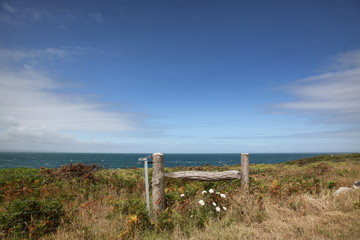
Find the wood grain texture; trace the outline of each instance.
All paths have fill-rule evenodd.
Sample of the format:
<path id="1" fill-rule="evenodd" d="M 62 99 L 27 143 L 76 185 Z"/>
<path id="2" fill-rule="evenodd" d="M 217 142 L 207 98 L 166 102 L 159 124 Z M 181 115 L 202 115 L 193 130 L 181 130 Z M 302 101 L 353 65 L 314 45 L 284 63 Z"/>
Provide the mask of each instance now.
<path id="1" fill-rule="evenodd" d="M 191 181 L 218 181 L 231 180 L 240 179 L 241 175 L 240 171 L 232 170 L 231 171 L 215 172 L 195 171 L 186 171 L 178 172 L 166 173 L 165 176 L 166 177 Z"/>

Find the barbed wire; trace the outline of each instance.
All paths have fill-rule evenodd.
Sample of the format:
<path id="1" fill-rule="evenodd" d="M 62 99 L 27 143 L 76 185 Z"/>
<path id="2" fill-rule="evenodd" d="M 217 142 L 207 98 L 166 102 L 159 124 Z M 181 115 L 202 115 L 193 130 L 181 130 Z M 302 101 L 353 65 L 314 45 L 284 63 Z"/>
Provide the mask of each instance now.
<path id="1" fill-rule="evenodd" d="M 0 187 L 0 192 L 3 191 L 9 192 L 14 191 L 18 191 L 37 190 L 41 190 L 52 189 L 52 190 L 56 189 L 75 188 L 78 186 L 49 186 L 41 187 L 42 186 L 36 187 L 30 187 L 26 186 L 20 187 L 11 187 L 11 189 L 7 189 L 5 186 L 1 186 L 3 187 Z M 107 186 L 119 188 L 125 188 L 129 186 L 125 184 L 107 183 L 97 183 L 99 184 L 87 185 L 89 187 L 96 187 Z M 140 182 L 140 178 L 139 181 L 137 182 Z"/>
<path id="2" fill-rule="evenodd" d="M 174 167 L 181 166 L 208 165 L 212 166 L 225 165 L 235 165 L 240 164 L 240 155 L 236 158 L 216 160 L 214 159 L 206 159 L 206 154 L 198 156 L 195 154 L 191 160 L 185 159 L 190 157 L 188 155 L 182 156 L 177 156 L 174 158 L 173 154 L 167 154 L 170 156 L 165 156 L 164 162 L 166 167 Z M 94 161 L 90 162 L 84 161 L 68 162 L 68 164 L 75 164 L 79 163 L 86 164 L 96 164 L 101 166 L 108 170 L 113 169 L 121 169 L 138 168 L 142 168 L 142 163 L 138 161 L 134 160 L 121 160 L 119 161 L 107 161 L 96 162 Z M 297 160 L 305 158 L 312 155 L 296 155 L 286 159 L 287 155 L 278 157 L 274 156 L 269 156 L 265 158 L 260 155 L 251 155 L 251 163 L 261 164 L 262 163 L 279 163 L 288 161 L 293 160 Z M 16 166 L 13 168 L 14 165 L 6 164 L 7 165 L 2 167 L 0 163 L 0 168 L 5 169 L 11 169 L 15 172 L 15 169 L 29 169 L 34 169 L 30 168 L 21 166 Z M 69 166 L 64 162 L 57 167 L 48 167 L 46 166 L 42 169 L 56 169 L 62 166 Z M 35 173 L 27 173 L 27 175 L 37 174 Z M 149 154 L 146 158 L 151 156 Z M 197 158 L 203 158 L 201 159 L 195 159 Z"/>

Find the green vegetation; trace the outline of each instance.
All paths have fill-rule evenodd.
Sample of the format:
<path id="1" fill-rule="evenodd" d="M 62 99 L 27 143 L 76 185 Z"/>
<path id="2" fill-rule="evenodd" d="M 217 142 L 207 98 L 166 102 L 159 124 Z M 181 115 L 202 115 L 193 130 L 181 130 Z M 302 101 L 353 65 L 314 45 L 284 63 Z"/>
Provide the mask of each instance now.
<path id="1" fill-rule="evenodd" d="M 360 153 L 354 153 L 350 154 L 332 155 L 323 155 L 310 158 L 302 159 L 299 160 L 286 162 L 285 164 L 295 164 L 304 165 L 312 163 L 321 162 L 334 162 L 353 161 L 360 161 Z"/>
<path id="2" fill-rule="evenodd" d="M 0 213 L 0 228 L 2 232 L 2 235 L 7 236 L 15 235 L 19 237 L 25 237 L 27 236 L 33 239 L 37 239 L 44 234 L 54 231 L 60 223 L 60 221 L 65 214 L 62 204 L 59 200 L 39 200 L 32 197 L 26 200 L 18 199 L 8 203 L 4 206 L 7 212 L 3 213 Z"/>
<path id="3" fill-rule="evenodd" d="M 360 239 L 360 229 L 357 222 L 360 217 L 360 191 L 354 191 L 335 198 L 331 193 L 340 186 L 350 187 L 354 181 L 360 180 L 360 154 L 346 154 L 333 156 L 323 156 L 278 164 L 258 164 L 250 165 L 250 195 L 241 192 L 239 180 L 223 182 L 189 182 L 172 179 L 165 179 L 165 191 L 166 209 L 155 224 L 148 216 L 145 206 L 143 169 L 102 169 L 96 165 L 75 164 L 55 169 L 0 169 L 0 239 L 77 239 L 210 239 Z M 235 169 L 239 170 L 240 166 L 232 166 L 218 167 L 204 166 L 202 167 L 187 167 L 167 168 L 165 172 L 191 170 L 222 171 Z"/>

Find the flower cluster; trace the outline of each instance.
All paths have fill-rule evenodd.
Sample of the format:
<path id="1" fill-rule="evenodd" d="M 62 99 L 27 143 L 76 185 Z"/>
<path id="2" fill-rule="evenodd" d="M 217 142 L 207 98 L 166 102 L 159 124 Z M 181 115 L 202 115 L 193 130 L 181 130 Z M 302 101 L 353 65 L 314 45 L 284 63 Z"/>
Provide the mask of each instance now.
<path id="1" fill-rule="evenodd" d="M 222 200 L 226 199 L 227 198 L 225 194 L 217 192 L 216 193 L 213 189 L 209 189 L 208 191 L 205 190 L 201 192 L 203 197 L 208 199 L 210 203 L 214 208 L 216 212 L 220 212 L 221 210 L 226 211 L 227 209 L 227 207 L 223 206 L 224 204 Z M 204 200 L 202 199 L 197 202 L 202 206 L 205 206 L 206 204 Z M 217 200 L 220 203 L 216 203 Z"/>

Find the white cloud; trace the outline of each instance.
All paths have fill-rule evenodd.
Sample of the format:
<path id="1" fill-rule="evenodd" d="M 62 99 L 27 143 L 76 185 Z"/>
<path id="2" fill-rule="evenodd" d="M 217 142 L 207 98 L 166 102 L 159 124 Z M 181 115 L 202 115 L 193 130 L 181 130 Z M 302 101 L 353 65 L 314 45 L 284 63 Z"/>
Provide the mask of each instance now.
<path id="1" fill-rule="evenodd" d="M 291 85 L 285 87 L 283 88 L 297 97 L 295 101 L 286 102 L 275 105 L 276 109 L 277 108 L 301 112 L 310 112 L 322 117 L 322 121 L 342 123 L 360 123 L 360 51 L 354 51 L 341 54 L 337 57 L 337 63 L 338 71 L 324 73 L 319 75 L 306 78 L 298 81 Z"/>
<path id="2" fill-rule="evenodd" d="M 19 72 L 12 72 L 0 71 L 0 110 L 2 118 L 15 119 L 21 126 L 32 127 L 41 127 L 53 129 L 95 131 L 104 132 L 130 130 L 134 128 L 130 114 L 121 114 L 104 110 L 104 105 L 100 103 L 91 102 L 80 96 L 76 97 L 64 94 L 60 94 L 50 90 L 58 90 L 60 85 L 40 72 L 35 71 L 31 68 L 26 68 Z"/>
<path id="3" fill-rule="evenodd" d="M 331 67 L 338 70 L 352 68 L 359 68 L 360 66 L 360 50 L 356 50 L 352 51 L 348 51 L 343 53 L 338 54 L 334 59 L 334 63 L 331 65 L 329 66 Z"/>
<path id="4" fill-rule="evenodd" d="M 104 20 L 104 14 L 100 12 L 90 13 L 85 13 L 72 10 L 74 9 L 58 8 L 55 9 L 48 5 L 35 5 L 32 3 L 26 1 L 21 3 L 19 2 L 16 3 L 14 2 L 11 3 L 7 2 L 0 3 L 0 23 L 9 25 L 14 26 L 21 26 L 26 25 L 46 22 L 48 24 L 53 24 L 57 25 L 61 29 L 66 29 L 77 23 L 85 22 L 93 22 L 102 23 Z"/>
<path id="5" fill-rule="evenodd" d="M 21 61 L 26 61 L 34 59 L 68 59 L 72 56 L 81 55 L 89 52 L 90 50 L 84 48 L 78 47 L 64 47 L 60 48 L 55 48 L 37 49 L 23 50 L 19 50 L 0 48 L 0 61 L 5 62 L 14 62 L 18 63 Z"/>
<path id="6" fill-rule="evenodd" d="M 12 149 L 22 149 L 27 146 L 30 148 L 39 145 L 46 146 L 50 144 L 59 144 L 70 147 L 75 144 L 86 144 L 96 140 L 81 140 L 81 133 L 91 133 L 104 135 L 116 132 L 136 130 L 138 126 L 135 114 L 128 113 L 109 111 L 103 103 L 91 101 L 86 97 L 79 95 L 60 94 L 62 84 L 51 79 L 44 74 L 29 67 L 25 67 L 20 71 L 10 71 L 0 70 L 0 143 L 2 150 L 6 146 Z"/>
<path id="7" fill-rule="evenodd" d="M 24 24 L 35 22 L 42 20 L 50 20 L 53 18 L 52 14 L 48 11 L 44 9 L 38 9 L 30 7 L 16 6 L 9 4 L 11 3 L 4 2 L 1 7 L 2 11 L 0 13 L 0 22 L 6 23 L 11 25 L 15 25 Z"/>
<path id="8" fill-rule="evenodd" d="M 4 2 L 2 7 L 3 7 L 4 10 L 11 14 L 14 14 L 15 13 L 15 9 L 9 4 L 5 2 Z"/>

